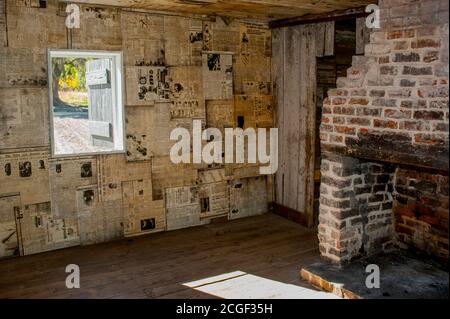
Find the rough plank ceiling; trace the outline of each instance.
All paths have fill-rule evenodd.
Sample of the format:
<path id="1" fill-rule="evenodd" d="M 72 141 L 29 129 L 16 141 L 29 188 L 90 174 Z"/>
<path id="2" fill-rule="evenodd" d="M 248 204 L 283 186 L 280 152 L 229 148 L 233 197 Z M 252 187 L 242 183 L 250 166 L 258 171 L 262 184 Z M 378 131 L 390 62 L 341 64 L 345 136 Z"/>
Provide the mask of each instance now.
<path id="1" fill-rule="evenodd" d="M 186 14 L 229 16 L 238 18 L 255 19 L 269 21 L 306 15 L 307 14 L 317 14 L 357 7 L 373 3 L 373 0 L 71 0 L 70 3 L 82 3 L 123 7 L 139 9 L 176 12 Z M 62 2 L 68 2 L 68 0 L 62 0 Z"/>

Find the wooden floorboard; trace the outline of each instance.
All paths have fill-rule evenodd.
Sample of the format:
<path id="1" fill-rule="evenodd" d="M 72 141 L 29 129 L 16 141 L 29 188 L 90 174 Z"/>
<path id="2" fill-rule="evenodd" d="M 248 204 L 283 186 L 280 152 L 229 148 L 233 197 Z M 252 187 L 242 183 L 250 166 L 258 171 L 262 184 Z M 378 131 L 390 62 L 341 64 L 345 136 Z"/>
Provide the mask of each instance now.
<path id="1" fill-rule="evenodd" d="M 305 228 L 274 214 L 265 215 L 169 232 L 155 234 L 101 244 L 66 249 L 0 261 L 0 298 L 213 298 L 222 296 L 208 294 L 185 285 L 186 283 L 235 272 L 244 272 L 246 276 L 238 280 L 244 291 L 247 287 L 241 282 L 247 277 L 254 282 L 256 276 L 276 282 L 316 290 L 299 278 L 299 269 L 318 256 L 317 237 L 316 230 Z M 65 267 L 69 264 L 76 264 L 80 266 L 81 278 L 81 289 L 67 289 L 65 285 Z M 230 287 L 239 291 L 240 287 Z"/>

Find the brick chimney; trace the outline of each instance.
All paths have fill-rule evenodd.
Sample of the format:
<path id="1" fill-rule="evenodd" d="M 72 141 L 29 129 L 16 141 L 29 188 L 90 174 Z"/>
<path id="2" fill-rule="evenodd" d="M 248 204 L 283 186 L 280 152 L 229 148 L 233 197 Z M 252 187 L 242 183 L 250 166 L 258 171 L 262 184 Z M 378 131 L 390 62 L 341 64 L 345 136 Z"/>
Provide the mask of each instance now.
<path id="1" fill-rule="evenodd" d="M 325 258 L 338 263 L 345 263 L 353 259 L 396 248 L 412 250 L 416 253 L 425 254 L 445 262 L 448 258 L 448 151 L 449 147 L 448 60 L 449 51 L 448 0 L 383 0 L 379 2 L 381 29 L 371 29 L 370 43 L 366 46 L 364 56 L 354 56 L 346 77 L 337 79 L 337 88 L 329 91 L 323 105 L 320 132 L 322 154 L 319 226 L 320 252 Z"/>

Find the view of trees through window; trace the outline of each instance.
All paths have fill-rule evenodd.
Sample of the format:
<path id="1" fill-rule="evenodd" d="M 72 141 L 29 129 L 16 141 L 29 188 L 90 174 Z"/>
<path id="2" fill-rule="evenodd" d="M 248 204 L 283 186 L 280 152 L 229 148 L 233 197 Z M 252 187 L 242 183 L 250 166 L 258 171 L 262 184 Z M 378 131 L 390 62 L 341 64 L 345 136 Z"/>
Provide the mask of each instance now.
<path id="1" fill-rule="evenodd" d="M 82 58 L 70 58 L 58 57 L 52 59 L 53 71 L 53 98 L 54 114 L 58 116 L 74 116 L 78 114 L 81 117 L 87 117 L 88 107 L 88 94 L 86 84 L 86 63 L 88 59 Z"/>

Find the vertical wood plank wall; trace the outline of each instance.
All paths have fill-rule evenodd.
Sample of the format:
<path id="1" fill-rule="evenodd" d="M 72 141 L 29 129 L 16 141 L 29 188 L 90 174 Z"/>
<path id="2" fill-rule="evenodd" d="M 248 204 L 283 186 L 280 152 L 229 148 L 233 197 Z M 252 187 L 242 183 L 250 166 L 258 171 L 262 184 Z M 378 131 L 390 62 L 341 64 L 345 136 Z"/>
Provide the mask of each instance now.
<path id="1" fill-rule="evenodd" d="M 296 26 L 274 29 L 272 33 L 273 62 L 273 80 L 275 84 L 274 97 L 276 105 L 276 126 L 279 130 L 279 166 L 275 180 L 275 204 L 299 213 L 304 224 L 311 226 L 313 222 L 314 176 L 315 133 L 316 63 L 316 25 L 301 25 Z M 323 43 L 326 47 L 330 45 Z"/>

